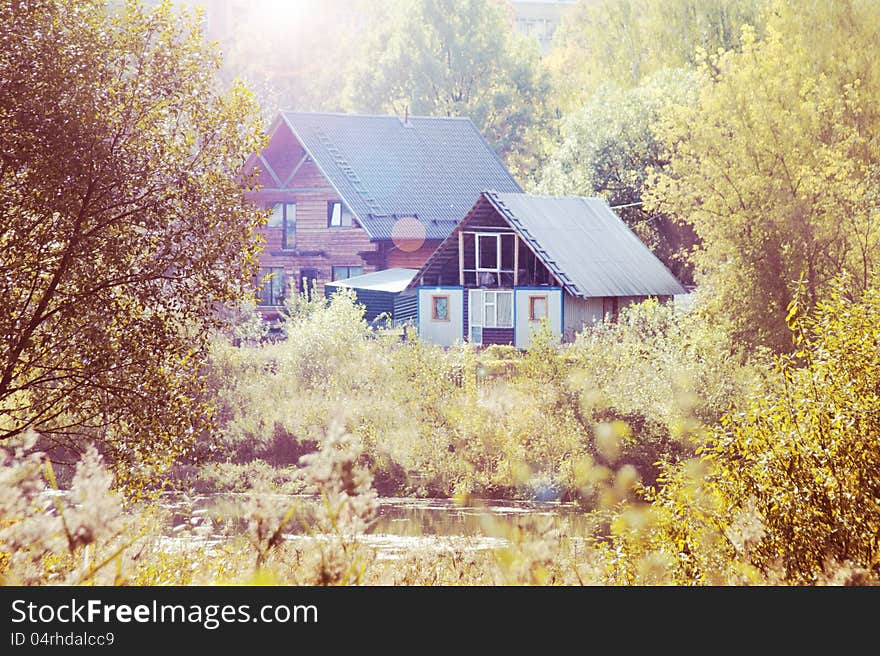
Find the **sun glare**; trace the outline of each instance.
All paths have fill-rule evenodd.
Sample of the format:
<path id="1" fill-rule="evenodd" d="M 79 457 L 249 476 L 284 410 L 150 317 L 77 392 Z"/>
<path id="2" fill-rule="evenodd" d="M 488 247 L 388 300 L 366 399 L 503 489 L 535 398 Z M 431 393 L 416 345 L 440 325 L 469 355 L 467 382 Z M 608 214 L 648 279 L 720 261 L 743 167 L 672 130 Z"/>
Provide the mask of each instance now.
<path id="1" fill-rule="evenodd" d="M 244 6 L 245 15 L 248 21 L 270 30 L 281 30 L 294 28 L 315 9 L 315 3 L 305 0 L 249 0 Z"/>

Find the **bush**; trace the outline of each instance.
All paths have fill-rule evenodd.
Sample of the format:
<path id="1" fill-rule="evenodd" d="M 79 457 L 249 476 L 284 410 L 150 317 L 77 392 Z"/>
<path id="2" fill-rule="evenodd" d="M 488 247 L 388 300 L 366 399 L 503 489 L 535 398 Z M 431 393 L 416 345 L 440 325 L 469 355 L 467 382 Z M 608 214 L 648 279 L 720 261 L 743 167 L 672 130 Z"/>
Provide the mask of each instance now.
<path id="1" fill-rule="evenodd" d="M 698 304 L 687 312 L 677 311 L 672 305 L 649 301 L 622 309 L 617 322 L 599 324 L 580 333 L 566 354 L 570 364 L 569 385 L 578 392 L 580 404 L 600 423 L 620 421 L 629 426 L 618 443 L 620 462 L 635 466 L 647 485 L 654 485 L 661 461 L 678 461 L 694 455 L 702 427 L 716 423 L 730 406 L 740 400 L 748 387 L 759 383 L 766 368 L 761 354 L 745 365 L 742 355 L 733 348 L 727 336 L 702 313 Z"/>
<path id="2" fill-rule="evenodd" d="M 442 350 L 411 335 L 402 342 L 396 334 L 371 330 L 363 320 L 363 309 L 350 294 L 339 293 L 330 300 L 299 298 L 290 304 L 282 342 L 234 347 L 220 339 L 214 345 L 210 380 L 220 420 L 218 432 L 200 443 L 203 462 L 222 462 L 240 489 L 241 465 L 258 461 L 285 468 L 316 448 L 336 421 L 362 446 L 361 463 L 370 468 L 380 494 L 445 496 L 460 495 L 578 499 L 590 507 L 598 503 L 603 481 L 612 484 L 621 468 L 628 467 L 649 484 L 654 483 L 659 460 L 675 460 L 694 452 L 690 436 L 702 422 L 719 418 L 723 405 L 740 393 L 739 364 L 724 342 L 698 320 L 652 302 L 625 310 L 617 324 L 599 326 L 581 335 L 574 345 L 560 345 L 546 326 L 536 331 L 527 354 L 507 345 L 477 350 L 466 344 Z M 583 482 L 580 472 L 587 461 L 598 469 Z M 209 480 L 216 484 L 223 473 L 213 464 Z"/>
<path id="3" fill-rule="evenodd" d="M 709 431 L 700 459 L 665 468 L 658 488 L 645 491 L 649 506 L 627 506 L 617 517 L 608 558 L 620 582 L 635 581 L 644 562 L 661 563 L 665 581 L 685 584 L 769 582 L 806 583 L 880 582 L 880 451 L 877 447 L 880 414 L 880 292 L 871 289 L 856 303 L 837 288 L 806 317 L 794 302 L 787 317 L 799 350 L 778 359 L 772 384 L 756 386 Z"/>
<path id="4" fill-rule="evenodd" d="M 770 395 L 756 394 L 726 418 L 707 447 L 707 456 L 714 464 L 713 479 L 732 514 L 752 506 L 763 527 L 763 534 L 750 554 L 751 561 L 764 572 L 778 566 L 784 579 L 799 583 L 816 581 L 830 565 L 853 565 L 880 575 L 880 451 L 877 437 L 880 433 L 880 291 L 870 289 L 859 302 L 850 301 L 840 287 L 835 289 L 811 316 L 802 316 L 795 301 L 787 315 L 799 350 L 778 361 L 778 381 Z"/>

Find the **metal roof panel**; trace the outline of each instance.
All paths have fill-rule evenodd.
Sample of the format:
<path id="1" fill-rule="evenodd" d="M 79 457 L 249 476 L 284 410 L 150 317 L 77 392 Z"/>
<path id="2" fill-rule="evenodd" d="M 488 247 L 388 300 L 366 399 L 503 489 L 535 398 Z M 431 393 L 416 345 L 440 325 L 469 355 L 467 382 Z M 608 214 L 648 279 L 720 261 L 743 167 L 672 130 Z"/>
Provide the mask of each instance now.
<path id="1" fill-rule="evenodd" d="M 431 240 L 444 239 L 475 202 L 483 189 L 496 189 L 503 192 L 518 192 L 522 190 L 468 118 L 410 117 L 406 125 L 399 117 L 344 114 L 307 113 L 284 111 L 282 116 L 373 239 L 391 239 L 394 226 L 401 217 L 414 216 L 425 226 L 425 238 Z"/>
<path id="2" fill-rule="evenodd" d="M 599 198 L 542 196 L 519 193 L 502 193 L 486 191 L 485 196 L 512 225 L 571 293 L 581 297 L 671 295 L 687 293 L 684 288 L 668 269 L 642 242 L 604 200 Z"/>

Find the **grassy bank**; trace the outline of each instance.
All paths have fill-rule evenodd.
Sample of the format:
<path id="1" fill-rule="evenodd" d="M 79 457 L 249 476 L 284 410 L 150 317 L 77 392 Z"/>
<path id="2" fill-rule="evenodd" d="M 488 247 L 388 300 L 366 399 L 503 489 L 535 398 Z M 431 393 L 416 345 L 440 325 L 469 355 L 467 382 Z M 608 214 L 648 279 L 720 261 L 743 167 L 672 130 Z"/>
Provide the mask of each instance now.
<path id="1" fill-rule="evenodd" d="M 169 486 L 183 491 L 240 491 L 237 507 L 187 517 L 171 529 L 167 509 L 148 495 L 124 497 L 96 451 L 89 447 L 65 493 L 52 493 L 58 482 L 35 440 L 4 451 L 0 480 L 0 572 L 5 583 L 160 584 L 220 583 L 381 584 L 810 584 L 877 583 L 880 568 L 877 447 L 880 376 L 880 295 L 872 291 L 857 303 L 838 293 L 806 317 L 794 305 L 788 317 L 798 350 L 773 362 L 759 353 L 746 358 L 731 349 L 722 331 L 703 322 L 698 312 L 683 314 L 649 303 L 625 312 L 618 323 L 599 327 L 560 348 L 540 334 L 528 353 L 496 348 L 476 352 L 464 346 L 445 350 L 365 327 L 359 307 L 348 298 L 302 305 L 287 324 L 287 340 L 239 347 L 218 339 L 208 373 L 218 421 L 216 431 L 198 437 L 190 456 L 172 471 Z M 489 548 L 413 549 L 389 561 L 362 537 L 374 524 L 379 494 L 453 497 L 463 505 L 490 496 L 577 501 L 585 519 L 575 535 L 554 517 L 530 517 L 494 525 L 487 530 L 501 541 Z M 305 492 L 319 502 L 307 504 L 278 492 Z"/>
<path id="2" fill-rule="evenodd" d="M 242 490 L 254 476 L 269 478 L 288 491 L 296 491 L 295 470 L 299 457 L 315 450 L 336 423 L 363 447 L 362 464 L 369 469 L 382 496 L 461 496 L 580 500 L 593 506 L 601 484 L 619 476 L 654 484 L 661 464 L 693 456 L 700 426 L 713 423 L 756 377 L 755 367 L 744 367 L 720 336 L 702 328 L 698 316 L 676 315 L 671 308 L 649 303 L 626 314 L 621 322 L 581 334 L 575 343 L 558 348 L 548 333 L 540 333 L 528 353 L 497 345 L 480 351 L 465 345 L 444 350 L 393 331 L 372 332 L 363 320 L 361 308 L 347 296 L 337 296 L 331 304 L 298 302 L 285 326 L 286 338 L 280 342 L 234 346 L 220 337 L 214 344 L 209 373 L 218 422 L 216 431 L 199 439 L 195 457 L 177 469 L 177 483 L 201 491 Z"/>

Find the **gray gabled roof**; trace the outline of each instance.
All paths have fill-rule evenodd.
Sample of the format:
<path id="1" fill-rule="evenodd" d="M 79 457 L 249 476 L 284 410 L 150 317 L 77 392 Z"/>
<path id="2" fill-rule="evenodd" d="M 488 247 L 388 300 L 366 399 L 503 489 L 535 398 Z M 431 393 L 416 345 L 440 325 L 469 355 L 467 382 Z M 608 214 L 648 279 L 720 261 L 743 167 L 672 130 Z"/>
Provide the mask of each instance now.
<path id="1" fill-rule="evenodd" d="M 469 118 L 409 117 L 407 124 L 395 116 L 313 113 L 282 111 L 282 117 L 306 150 L 352 211 L 372 240 L 392 239 L 392 231 L 400 217 L 414 216 L 425 226 L 425 239 L 445 239 L 478 198 L 483 189 L 496 189 L 503 192 L 520 192 L 521 188 L 479 133 Z"/>
<path id="2" fill-rule="evenodd" d="M 566 289 L 571 294 L 581 297 L 673 295 L 687 292 L 667 268 L 641 241 L 601 198 L 540 196 L 521 193 L 501 193 L 493 191 L 482 194 L 517 232 Z"/>

